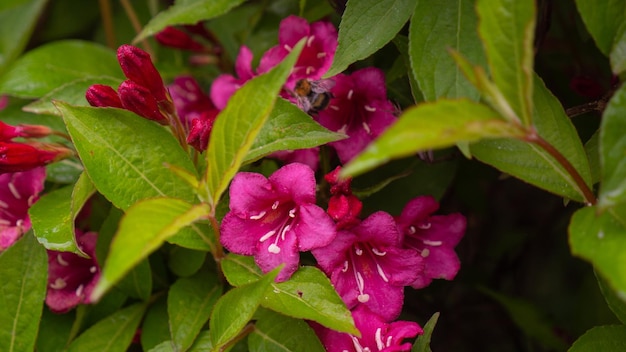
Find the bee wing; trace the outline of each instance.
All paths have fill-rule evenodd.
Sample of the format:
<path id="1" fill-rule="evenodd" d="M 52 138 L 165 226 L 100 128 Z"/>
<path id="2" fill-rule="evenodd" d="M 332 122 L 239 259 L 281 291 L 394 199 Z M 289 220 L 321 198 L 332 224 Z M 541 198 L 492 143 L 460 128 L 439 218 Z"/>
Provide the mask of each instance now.
<path id="1" fill-rule="evenodd" d="M 313 92 L 318 93 L 325 93 L 330 91 L 335 85 L 335 81 L 332 79 L 319 79 L 321 80 L 313 81 L 312 80 L 311 85 Z"/>

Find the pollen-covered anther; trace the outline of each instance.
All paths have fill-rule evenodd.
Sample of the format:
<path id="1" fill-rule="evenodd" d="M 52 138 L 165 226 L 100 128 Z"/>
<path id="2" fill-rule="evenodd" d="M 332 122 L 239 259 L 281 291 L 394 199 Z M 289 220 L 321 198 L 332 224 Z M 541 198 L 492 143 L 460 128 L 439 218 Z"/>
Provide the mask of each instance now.
<path id="1" fill-rule="evenodd" d="M 97 267 L 95 266 L 91 266 L 89 269 L 90 273 L 96 273 L 97 269 Z"/>
<path id="2" fill-rule="evenodd" d="M 432 246 L 435 247 L 440 246 L 444 243 L 441 241 L 436 241 L 426 240 L 421 241 L 426 245 Z"/>
<path id="3" fill-rule="evenodd" d="M 369 112 L 375 112 L 378 110 L 374 107 L 372 107 L 366 104 L 365 106 L 364 104 L 364 109 Z"/>
<path id="4" fill-rule="evenodd" d="M 426 248 L 421 251 L 421 256 L 425 258 L 429 256 L 430 252 L 431 251 L 427 248 Z"/>
<path id="5" fill-rule="evenodd" d="M 315 71 L 315 67 L 311 66 L 307 66 L 305 71 L 307 75 L 309 75 L 313 72 Z"/>
<path id="6" fill-rule="evenodd" d="M 408 230 L 408 234 L 412 234 L 411 235 L 416 233 L 416 229 L 415 226 L 411 226 L 413 225 L 409 226 Z"/>
<path id="7" fill-rule="evenodd" d="M 84 284 L 80 284 L 76 290 L 75 293 L 77 297 L 80 297 L 82 294 L 84 290 Z"/>
<path id="8" fill-rule="evenodd" d="M 296 214 L 296 210 L 297 212 L 296 208 L 291 209 L 288 213 L 288 216 L 291 218 L 295 218 Z"/>
<path id="9" fill-rule="evenodd" d="M 58 254 L 57 255 L 57 261 L 60 265 L 65 266 L 69 266 L 69 263 L 63 259 L 62 255 L 60 253 Z"/>
<path id="10" fill-rule="evenodd" d="M 271 205 L 272 210 L 276 210 L 278 207 L 280 203 L 278 202 L 280 201 L 275 201 L 272 205 L 272 207 Z"/>
<path id="11" fill-rule="evenodd" d="M 375 255 L 380 256 L 384 256 L 388 253 L 385 251 L 381 251 L 375 248 L 372 248 L 372 251 Z"/>
<path id="12" fill-rule="evenodd" d="M 362 303 L 364 303 L 368 302 L 370 298 L 369 294 L 364 293 L 364 282 L 363 278 L 361 274 L 357 272 L 356 275 L 357 286 L 359 291 L 359 295 L 357 297 L 358 301 Z"/>
<path id="13" fill-rule="evenodd" d="M 281 253 L 280 252 L 281 250 L 279 246 L 278 246 L 274 243 L 272 243 L 268 248 L 268 252 L 275 254 Z"/>
<path id="14" fill-rule="evenodd" d="M 430 222 L 426 222 L 426 223 L 419 224 L 418 227 L 419 228 L 423 230 L 425 230 L 429 229 L 432 225 Z"/>
<path id="15" fill-rule="evenodd" d="M 58 290 L 61 289 L 65 288 L 67 285 L 66 281 L 61 278 L 57 278 L 54 282 L 49 285 L 50 288 Z"/>
<path id="16" fill-rule="evenodd" d="M 262 218 L 266 215 L 266 211 L 261 211 L 261 212 L 255 215 L 251 215 L 249 218 L 249 219 L 254 220 L 258 220 Z"/>
<path id="17" fill-rule="evenodd" d="M 17 199 L 21 199 L 21 195 L 15 186 L 13 182 L 10 182 L 8 185 L 8 187 L 10 191 L 16 200 Z"/>
<path id="18" fill-rule="evenodd" d="M 310 35 L 307 39 L 306 45 L 309 47 L 311 46 L 313 41 L 314 41 L 315 37 L 313 34 L 311 37 Z"/>

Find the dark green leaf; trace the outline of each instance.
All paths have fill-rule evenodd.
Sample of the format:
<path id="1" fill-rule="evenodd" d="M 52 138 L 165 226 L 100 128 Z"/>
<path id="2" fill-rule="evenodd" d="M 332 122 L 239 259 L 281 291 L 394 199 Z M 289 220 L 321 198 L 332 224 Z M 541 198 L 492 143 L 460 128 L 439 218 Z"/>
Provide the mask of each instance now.
<path id="1" fill-rule="evenodd" d="M 216 204 L 243 162 L 261 129 L 271 112 L 280 90 L 292 68 L 305 42 L 302 40 L 281 63 L 269 72 L 252 79 L 234 93 L 225 109 L 218 116 L 212 129 L 211 136 L 206 154 L 208 167 L 206 177 L 208 187 L 213 203 Z"/>
<path id="2" fill-rule="evenodd" d="M 479 140 L 483 138 L 510 137 L 520 133 L 517 128 L 500 118 L 499 114 L 484 105 L 464 99 L 454 100 L 447 100 L 443 99 L 436 102 L 421 104 L 416 107 L 405 110 L 396 123 L 390 127 L 375 141 L 366 148 L 363 152 L 344 167 L 343 174 L 347 176 L 353 176 L 367 171 L 392 159 L 411 155 L 421 151 L 452 146 L 458 142 Z"/>
<path id="3" fill-rule="evenodd" d="M 118 311 L 94 325 L 80 335 L 77 339 L 73 341 L 68 350 L 70 352 L 94 351 L 105 352 L 109 352 L 126 351 L 130 345 L 146 309 L 146 304 L 135 304 Z"/>
<path id="4" fill-rule="evenodd" d="M 236 287 L 257 281 L 262 276 L 262 272 L 255 263 L 253 257 L 249 256 L 245 256 L 229 253 L 222 261 L 222 268 L 224 275 L 230 284 Z"/>
<path id="5" fill-rule="evenodd" d="M 169 318 L 167 310 L 167 298 L 164 294 L 155 302 L 150 306 L 146 314 L 141 327 L 141 345 L 144 351 L 152 350 L 156 346 L 160 344 L 165 343 L 170 346 L 170 351 L 172 351 L 172 344 L 170 340 L 169 322 Z"/>
<path id="6" fill-rule="evenodd" d="M 191 277 L 178 279 L 169 289 L 168 298 L 168 304 L 169 322 L 173 346 L 175 350 L 180 351 L 186 350 L 191 346 L 199 332 L 208 320 L 215 304 L 222 294 L 222 286 L 219 282 L 215 274 L 210 274 L 207 270 L 202 270 Z"/>
<path id="7" fill-rule="evenodd" d="M 591 184 L 595 184 L 599 182 L 601 177 L 600 172 L 601 168 L 600 163 L 600 159 L 599 142 L 600 132 L 598 129 L 589 139 L 584 146 L 585 151 L 588 159 L 591 172 Z"/>
<path id="8" fill-rule="evenodd" d="M 440 314 L 439 312 L 436 312 L 428 321 L 423 328 L 423 334 L 418 337 L 415 343 L 412 348 L 411 352 L 432 352 L 430 345 L 431 337 L 436 324 Z"/>
<path id="9" fill-rule="evenodd" d="M 128 209 L 119 226 L 118 231 L 114 238 L 100 279 L 92 294 L 92 299 L 96 300 L 113 285 L 117 282 L 134 266 L 163 244 L 165 240 L 175 234 L 182 228 L 207 215 L 209 210 L 206 204 L 193 205 L 182 200 L 171 198 L 154 198 L 139 202 Z"/>
<path id="10" fill-rule="evenodd" d="M 461 53 L 473 63 L 482 66 L 486 66 L 486 58 L 476 29 L 478 22 L 474 7 L 475 0 L 439 0 L 437 1 L 422 1 L 418 3 L 410 23 L 409 36 L 409 48 L 412 70 L 426 101 L 433 101 L 439 98 L 455 98 L 466 97 L 476 101 L 481 95 L 463 75 L 447 49 L 452 48 Z"/>
<path id="11" fill-rule="evenodd" d="M 422 92 L 416 79 L 413 71 L 411 68 L 411 59 L 409 55 L 409 38 L 403 35 L 399 34 L 393 39 L 393 42 L 400 53 L 402 57 L 404 64 L 405 68 L 405 72 L 408 78 L 411 90 L 411 94 L 413 98 L 413 103 L 416 103 L 424 101 L 424 97 Z"/>
<path id="12" fill-rule="evenodd" d="M 44 7 L 48 0 L 3 0 L 0 6 L 0 54 L 0 77 L 9 64 L 18 57 L 26 45 Z"/>
<path id="13" fill-rule="evenodd" d="M 103 76 L 120 77 L 122 73 L 117 62 L 115 53 L 111 50 L 95 43 L 75 40 L 53 42 L 39 47 L 29 52 L 9 67 L 5 75 L 0 78 L 0 93 L 29 98 L 37 98 L 45 95 L 58 87 L 75 80 L 93 76 Z"/>
<path id="14" fill-rule="evenodd" d="M 610 55 L 610 59 L 612 70 L 614 74 L 618 75 L 626 71 L 626 21 L 623 21 L 621 25 L 616 34 L 612 49 Z"/>
<path id="15" fill-rule="evenodd" d="M 188 249 L 178 246 L 172 246 L 171 250 L 169 251 L 168 266 L 173 273 L 180 277 L 187 277 L 192 275 L 198 271 L 204 262 L 206 257 L 206 252 Z"/>
<path id="16" fill-rule="evenodd" d="M 213 350 L 209 332 L 205 330 L 201 332 L 200 333 L 198 337 L 189 351 L 190 352 L 198 352 L 211 351 Z"/>
<path id="17" fill-rule="evenodd" d="M 143 300 L 148 301 L 152 292 L 152 276 L 150 264 L 147 258 L 139 262 L 136 266 L 135 266 L 117 283 L 116 287 L 125 294 L 131 297 Z"/>
<path id="18" fill-rule="evenodd" d="M 307 323 L 302 320 L 291 318 L 268 310 L 264 310 L 258 316 L 254 331 L 251 333 L 248 339 L 248 344 L 250 352 L 273 351 L 291 351 L 295 352 L 302 351 L 326 351 L 313 330 Z"/>
<path id="19" fill-rule="evenodd" d="M 535 24 L 535 0 L 478 0 L 476 8 L 480 19 L 479 24 L 479 32 L 484 44 L 487 58 L 492 78 L 495 83 L 524 125 L 530 125 L 531 121 L 533 89 L 533 64 L 534 56 L 533 43 Z"/>
<path id="20" fill-rule="evenodd" d="M 168 170 L 163 164 L 176 165 L 191 172 L 196 172 L 192 162 L 172 135 L 160 125 L 125 110 L 107 108 L 75 107 L 62 103 L 57 103 L 79 155 L 90 178 L 98 190 L 117 207 L 124 210 L 137 201 L 145 198 L 169 196 L 189 201 L 195 201 L 195 191 L 185 182 Z"/>
<path id="21" fill-rule="evenodd" d="M 209 1 L 203 0 L 177 0 L 173 5 L 153 18 L 142 30 L 134 41 L 136 42 L 159 32 L 168 26 L 187 24 L 193 25 L 201 21 L 217 17 L 228 12 L 233 8 L 241 4 L 244 0 L 213 0 Z"/>
<path id="22" fill-rule="evenodd" d="M 412 14 L 417 2 L 416 0 L 351 0 L 346 3 L 346 7 L 339 27 L 338 40 L 338 45 L 332 66 L 324 76 L 328 77 L 333 76 L 343 71 L 354 62 L 368 57 L 394 38 Z"/>
<path id="23" fill-rule="evenodd" d="M 10 247 L 0 254 L 0 276 L 2 280 L 0 284 L 0 326 L 0 351 L 17 352 L 34 350 L 36 340 L 46 292 L 47 280 L 47 255 L 45 249 L 37 242 L 32 234 L 28 233 Z"/>
<path id="24" fill-rule="evenodd" d="M 43 309 L 43 313 L 41 319 L 39 333 L 37 337 L 36 352 L 62 352 L 68 346 L 66 346 L 69 341 L 70 333 L 75 318 L 75 314 L 56 314 L 47 309 Z"/>
<path id="25" fill-rule="evenodd" d="M 615 315 L 622 323 L 626 323 L 626 296 L 619 297 L 616 293 L 606 280 L 602 277 L 596 272 L 596 277 L 598 281 L 599 286 L 604 297 L 609 307 Z"/>
<path id="26" fill-rule="evenodd" d="M 568 351 L 569 352 L 592 352 L 596 351 L 609 352 L 620 352 L 626 350 L 626 326 L 622 325 L 611 325 L 607 326 L 597 326 L 589 330 L 577 340 L 574 343 Z"/>
<path id="27" fill-rule="evenodd" d="M 569 241 L 572 254 L 583 258 L 591 262 L 598 273 L 606 280 L 619 296 L 626 297 L 626 266 L 622 265 L 626 260 L 626 225 L 619 222 L 608 212 L 599 213 L 597 207 L 587 207 L 577 211 L 572 218 L 569 227 Z"/>
<path id="28" fill-rule="evenodd" d="M 274 107 L 266 123 L 264 124 L 255 141 L 245 158 L 244 162 L 251 162 L 259 159 L 276 151 L 292 150 L 310 148 L 345 138 L 345 135 L 333 132 L 326 129 L 313 120 L 310 116 L 305 113 L 293 104 L 283 99 L 277 99 Z"/>
<path id="29" fill-rule="evenodd" d="M 217 349 L 221 348 L 238 335 L 254 314 L 268 289 L 278 274 L 282 267 L 282 265 L 257 281 L 246 285 L 235 288 L 229 291 L 220 298 L 216 304 L 210 318 L 209 327 L 209 334 L 212 345 Z"/>
<path id="30" fill-rule="evenodd" d="M 626 22 L 626 18 L 624 15 L 626 12 L 626 2 L 619 0 L 607 0 L 599 2 L 594 0 L 576 0 L 577 7 L 582 19 L 600 51 L 608 57 L 611 52 L 621 25 Z"/>
<path id="31" fill-rule="evenodd" d="M 601 182 L 598 206 L 601 208 L 610 207 L 617 204 L 626 202 L 626 136 L 623 131 L 626 131 L 626 86 L 622 86 L 611 99 L 604 112 L 600 129 L 600 157 L 602 168 L 602 178 Z"/>
<path id="32" fill-rule="evenodd" d="M 62 188 L 46 194 L 39 199 L 29 210 L 29 212 L 34 232 L 39 242 L 43 244 L 47 249 L 58 251 L 68 251 L 85 254 L 77 247 L 75 240 L 74 222 L 78 214 L 87 200 L 95 193 L 95 189 L 86 174 L 82 173 L 75 185 Z"/>

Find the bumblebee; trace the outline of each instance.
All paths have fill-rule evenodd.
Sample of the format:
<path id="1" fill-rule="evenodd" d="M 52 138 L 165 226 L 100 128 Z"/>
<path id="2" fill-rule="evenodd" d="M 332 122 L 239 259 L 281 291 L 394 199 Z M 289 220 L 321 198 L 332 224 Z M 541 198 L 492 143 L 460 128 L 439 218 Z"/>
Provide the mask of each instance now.
<path id="1" fill-rule="evenodd" d="M 334 80 L 326 79 L 313 81 L 305 79 L 301 79 L 296 82 L 293 93 L 297 100 L 297 104 L 304 112 L 311 114 L 315 114 L 325 109 L 333 96 L 330 90 L 335 84 Z"/>

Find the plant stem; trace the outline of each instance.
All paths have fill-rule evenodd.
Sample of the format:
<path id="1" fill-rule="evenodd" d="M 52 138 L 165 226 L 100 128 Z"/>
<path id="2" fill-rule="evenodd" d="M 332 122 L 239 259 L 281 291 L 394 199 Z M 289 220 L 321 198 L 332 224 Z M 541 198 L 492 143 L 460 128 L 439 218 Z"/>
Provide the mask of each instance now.
<path id="1" fill-rule="evenodd" d="M 106 42 L 108 47 L 115 50 L 116 48 L 116 44 L 115 33 L 113 25 L 111 6 L 110 0 L 99 0 L 99 4 L 105 33 Z"/>

